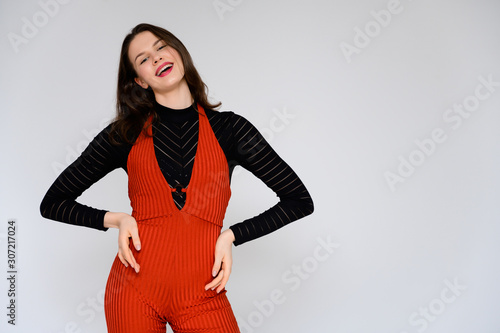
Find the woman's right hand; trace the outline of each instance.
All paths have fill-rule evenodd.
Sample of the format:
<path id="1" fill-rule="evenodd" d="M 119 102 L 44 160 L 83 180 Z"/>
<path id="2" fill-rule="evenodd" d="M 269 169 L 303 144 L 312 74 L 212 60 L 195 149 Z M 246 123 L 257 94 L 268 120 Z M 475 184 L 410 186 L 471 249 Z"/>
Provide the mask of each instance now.
<path id="1" fill-rule="evenodd" d="M 118 243 L 118 256 L 121 261 L 127 268 L 129 264 L 138 273 L 140 269 L 139 265 L 136 261 L 129 246 L 131 237 L 134 246 L 137 251 L 141 250 L 141 246 L 136 219 L 129 214 L 123 213 L 107 212 L 104 217 L 104 227 L 109 228 L 119 228 Z"/>

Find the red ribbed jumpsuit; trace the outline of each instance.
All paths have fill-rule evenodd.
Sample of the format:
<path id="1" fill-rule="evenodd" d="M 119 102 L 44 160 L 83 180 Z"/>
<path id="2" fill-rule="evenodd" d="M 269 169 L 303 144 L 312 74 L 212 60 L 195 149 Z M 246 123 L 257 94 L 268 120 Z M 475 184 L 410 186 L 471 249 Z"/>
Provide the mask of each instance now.
<path id="1" fill-rule="evenodd" d="M 211 273 L 214 260 L 215 244 L 220 233 L 227 205 L 231 194 L 227 160 L 213 132 L 203 108 L 199 106 L 199 132 L 198 145 L 189 186 L 181 191 L 187 192 L 186 203 L 180 211 L 175 204 L 172 195 L 175 190 L 167 183 L 157 163 L 152 136 L 140 135 L 129 154 L 127 164 L 129 183 L 129 195 L 133 211 L 132 216 L 137 220 L 142 249 L 138 252 L 130 245 L 134 256 L 141 267 L 138 275 L 133 269 L 125 267 L 117 257 L 113 263 L 107 284 L 105 298 L 105 309 L 108 331 L 112 333 L 125 333 L 166 332 L 166 323 L 170 324 L 174 332 L 190 332 L 225 333 L 240 332 L 224 290 L 218 294 L 215 290 L 205 291 L 204 286 L 213 279 Z"/>

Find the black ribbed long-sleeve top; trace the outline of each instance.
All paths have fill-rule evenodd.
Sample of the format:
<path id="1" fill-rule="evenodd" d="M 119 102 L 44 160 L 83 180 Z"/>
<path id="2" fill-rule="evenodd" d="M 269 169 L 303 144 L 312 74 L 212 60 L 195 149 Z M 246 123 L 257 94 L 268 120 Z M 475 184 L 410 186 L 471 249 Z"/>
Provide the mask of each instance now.
<path id="1" fill-rule="evenodd" d="M 280 201 L 269 209 L 259 215 L 230 226 L 235 236 L 234 244 L 238 245 L 265 235 L 313 212 L 313 202 L 305 186 L 293 170 L 278 155 L 254 126 L 243 117 L 228 111 L 222 112 L 211 110 L 205 110 L 207 117 L 217 139 L 226 157 L 231 175 L 235 166 L 239 165 L 250 171 L 276 193 Z M 42 201 L 40 208 L 42 216 L 58 221 L 103 230 L 108 230 L 103 226 L 104 216 L 107 211 L 86 206 L 75 200 L 89 187 L 114 169 L 121 168 L 127 171 L 127 161 L 132 145 L 123 143 L 119 145 L 110 143 L 109 134 L 111 124 L 98 134 L 80 156 L 60 174 L 51 186 Z M 199 117 L 196 108 L 196 103 L 186 109 L 176 110 L 155 103 L 155 110 L 159 116 L 159 121 L 153 124 L 153 141 L 158 164 L 168 184 L 175 188 L 179 184 L 182 188 L 189 183 L 198 144 Z M 173 197 L 177 207 L 182 208 L 186 200 L 186 193 L 177 191 Z"/>

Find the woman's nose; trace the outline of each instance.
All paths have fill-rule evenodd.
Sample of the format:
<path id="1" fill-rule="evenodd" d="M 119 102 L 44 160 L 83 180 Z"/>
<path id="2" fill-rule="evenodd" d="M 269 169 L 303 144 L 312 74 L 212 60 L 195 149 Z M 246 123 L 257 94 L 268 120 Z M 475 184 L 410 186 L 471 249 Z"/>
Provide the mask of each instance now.
<path id="1" fill-rule="evenodd" d="M 155 61 L 154 59 L 155 64 L 161 60 L 162 60 L 162 57 L 155 57 Z"/>

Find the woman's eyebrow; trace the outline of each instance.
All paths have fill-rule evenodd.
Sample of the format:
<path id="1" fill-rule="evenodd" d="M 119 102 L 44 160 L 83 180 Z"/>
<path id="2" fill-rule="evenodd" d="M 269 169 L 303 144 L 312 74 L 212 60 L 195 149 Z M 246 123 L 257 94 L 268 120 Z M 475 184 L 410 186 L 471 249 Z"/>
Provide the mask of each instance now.
<path id="1" fill-rule="evenodd" d="M 134 62 L 138 59 L 137 58 L 144 54 L 146 52 L 142 52 L 140 53 L 135 57 Z M 159 39 L 151 46 L 153 47 L 159 43 L 159 42 L 163 40 Z"/>

